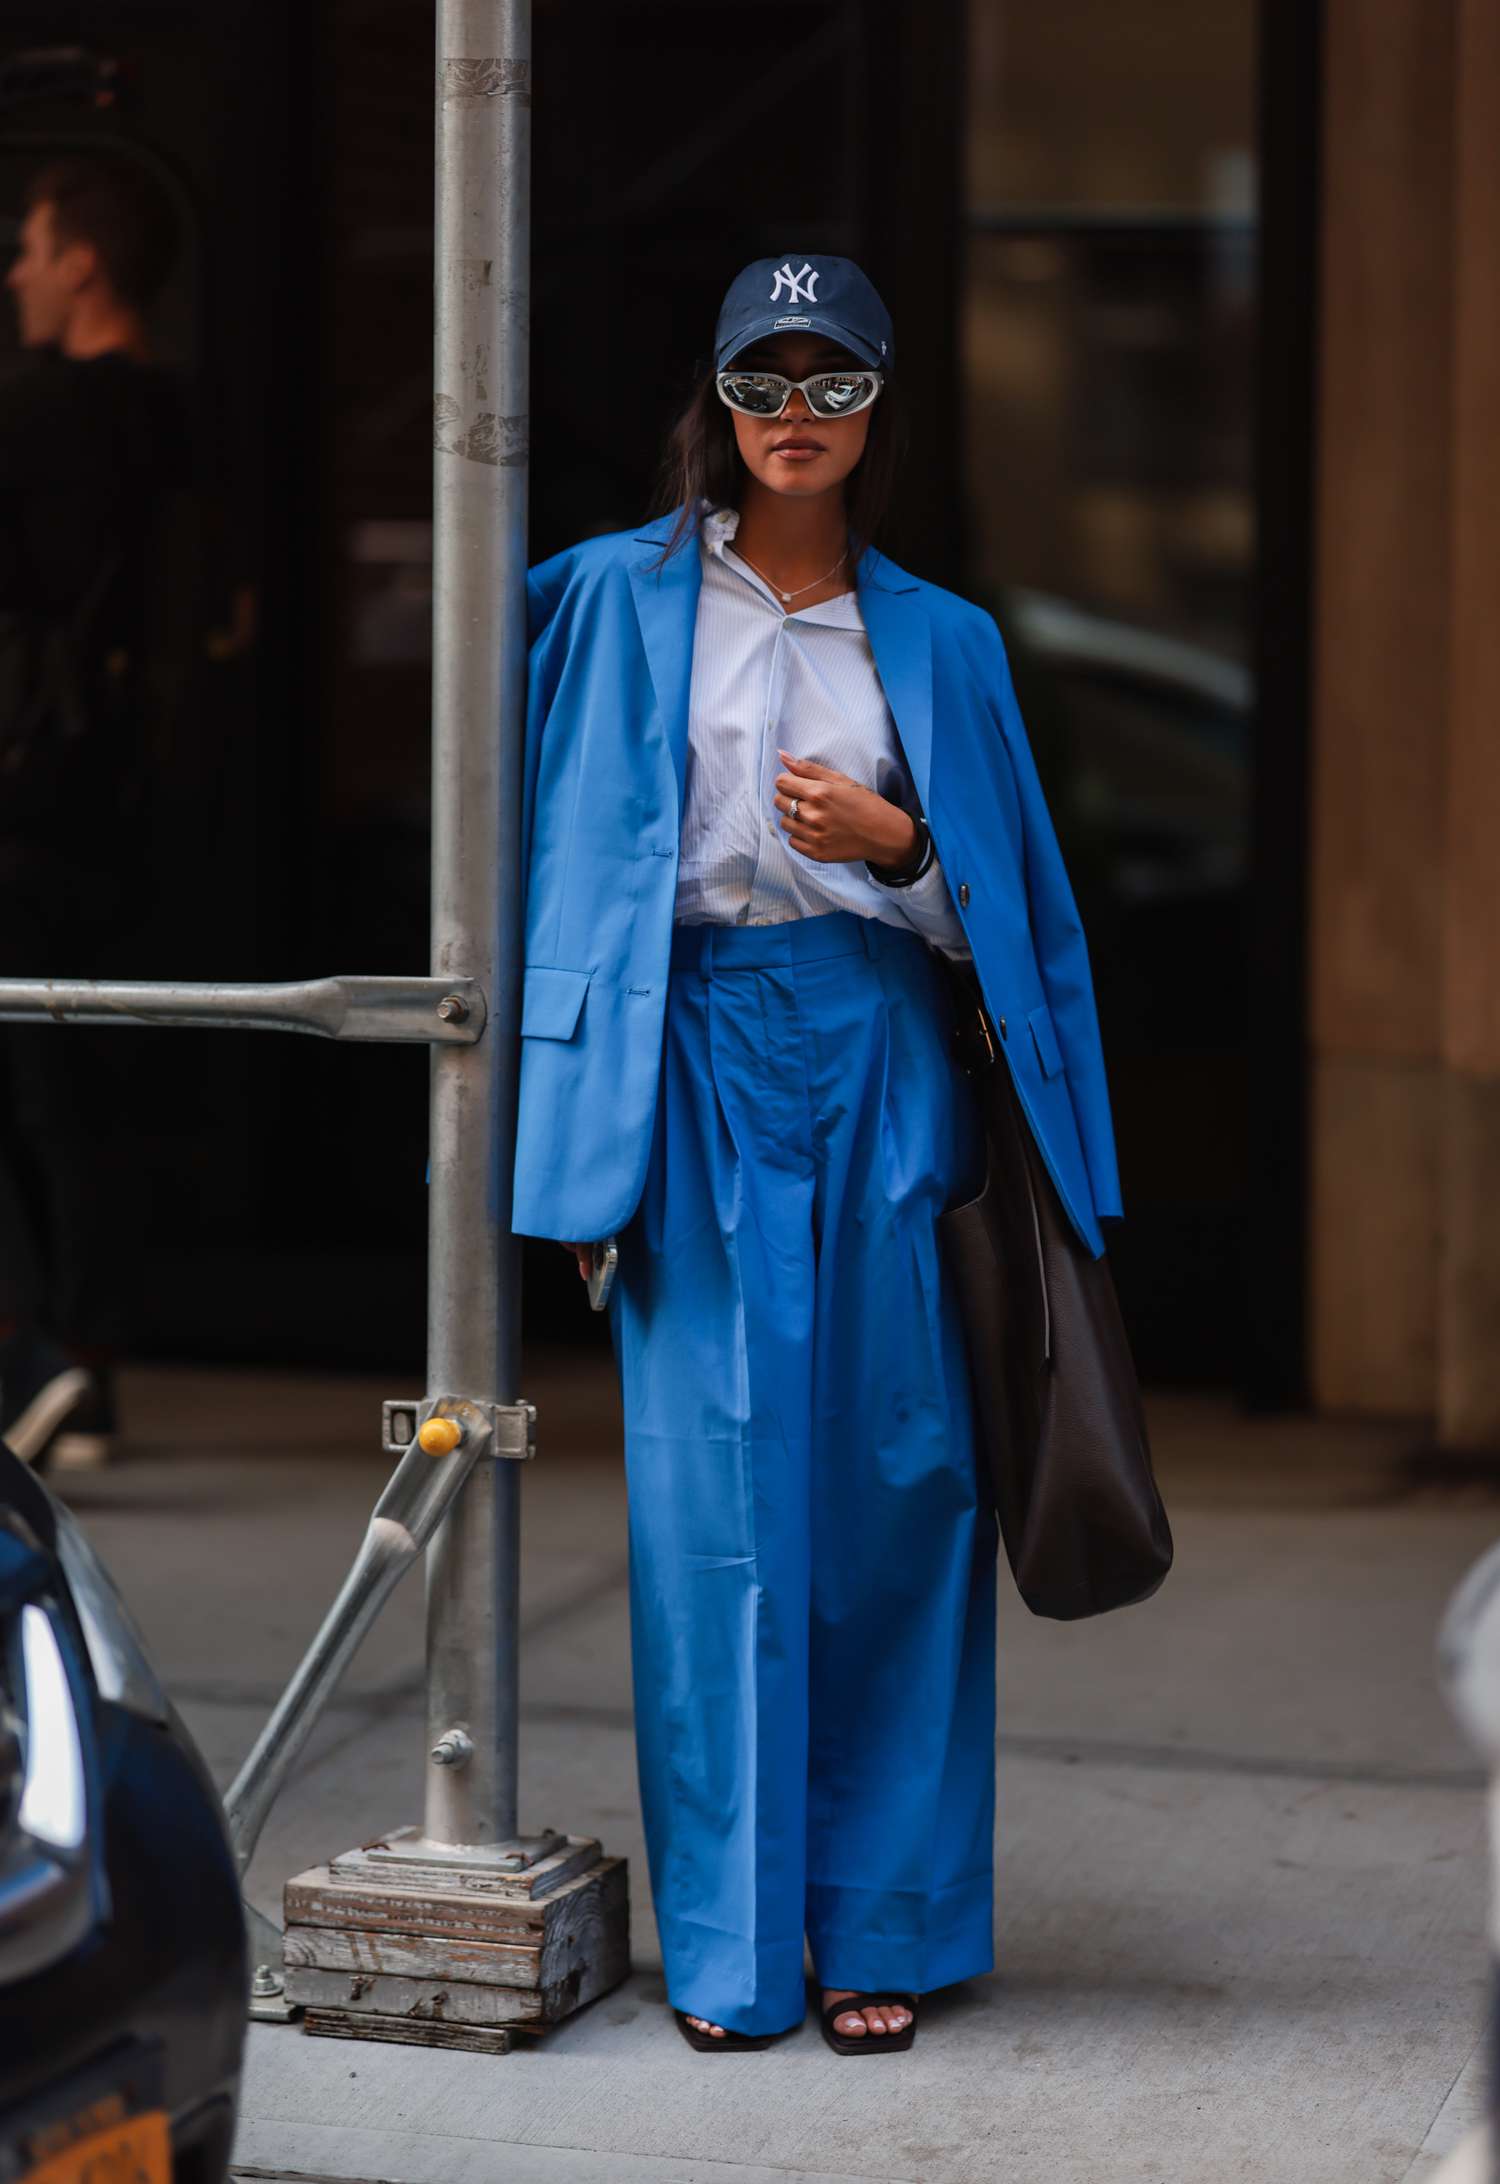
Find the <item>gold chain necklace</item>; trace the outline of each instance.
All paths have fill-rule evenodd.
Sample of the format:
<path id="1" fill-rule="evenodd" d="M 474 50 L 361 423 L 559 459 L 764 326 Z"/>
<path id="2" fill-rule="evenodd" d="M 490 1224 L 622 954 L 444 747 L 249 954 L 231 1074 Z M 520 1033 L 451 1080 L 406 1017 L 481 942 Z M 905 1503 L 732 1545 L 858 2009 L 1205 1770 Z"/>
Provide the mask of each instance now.
<path id="1" fill-rule="evenodd" d="M 729 541 L 732 549 L 781 599 L 784 605 L 807 590 L 816 588 L 827 581 L 843 565 L 848 553 L 847 545 L 831 568 L 818 578 L 792 591 L 784 590 L 766 575 L 740 548 Z"/>

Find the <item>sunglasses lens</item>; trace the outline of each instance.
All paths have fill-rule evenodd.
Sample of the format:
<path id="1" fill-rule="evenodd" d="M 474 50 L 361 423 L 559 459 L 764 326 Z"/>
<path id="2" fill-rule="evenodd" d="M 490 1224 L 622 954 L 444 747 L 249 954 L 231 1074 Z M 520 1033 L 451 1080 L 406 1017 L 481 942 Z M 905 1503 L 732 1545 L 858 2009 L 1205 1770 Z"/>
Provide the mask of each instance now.
<path id="1" fill-rule="evenodd" d="M 787 384 L 777 377 L 757 374 L 726 374 L 720 382 L 723 395 L 731 406 L 749 415 L 771 417 L 777 415 L 784 405 Z"/>
<path id="2" fill-rule="evenodd" d="M 808 383 L 807 391 L 810 407 L 819 415 L 833 417 L 854 412 L 866 406 L 876 392 L 876 382 L 869 374 L 831 374 L 818 377 Z"/>

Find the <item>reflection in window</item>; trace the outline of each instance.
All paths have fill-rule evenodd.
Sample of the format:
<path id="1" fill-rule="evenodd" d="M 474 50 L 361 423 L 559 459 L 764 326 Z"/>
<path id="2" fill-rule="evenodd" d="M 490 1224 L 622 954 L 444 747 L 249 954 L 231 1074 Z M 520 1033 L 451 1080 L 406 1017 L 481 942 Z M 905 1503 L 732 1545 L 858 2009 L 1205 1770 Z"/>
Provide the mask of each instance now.
<path id="1" fill-rule="evenodd" d="M 964 354 L 970 587 L 996 611 L 1006 635 L 1027 720 L 1096 951 L 1115 957 L 1114 1005 L 1188 976 L 1195 948 L 1213 955 L 1225 1004 L 1176 1034 L 1214 1043 L 1233 1032 L 1238 910 L 1249 828 L 1251 587 L 1255 536 L 1251 438 L 1255 317 L 1254 6 L 1244 0 L 1210 11 L 1176 0 L 1149 0 L 1126 12 L 1104 0 L 1068 0 L 1049 11 L 993 2 L 971 14 Z M 1148 1008 L 1129 1019 L 1144 1036 Z"/>

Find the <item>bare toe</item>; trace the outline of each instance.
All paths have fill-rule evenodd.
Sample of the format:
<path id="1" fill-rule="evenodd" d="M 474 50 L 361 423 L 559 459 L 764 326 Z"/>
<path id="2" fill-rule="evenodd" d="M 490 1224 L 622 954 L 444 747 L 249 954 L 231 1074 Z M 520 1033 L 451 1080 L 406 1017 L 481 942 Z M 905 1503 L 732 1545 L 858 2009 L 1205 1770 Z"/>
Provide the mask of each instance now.
<path id="1" fill-rule="evenodd" d="M 882 2037 L 902 2031 L 912 2022 L 913 2013 L 902 2004 L 871 2005 L 842 2012 L 833 2019 L 834 2029 L 840 2033 L 857 2037 L 873 2035 Z M 824 2006 L 828 2007 L 850 1994 L 852 1990 L 824 1990 Z"/>
<path id="2" fill-rule="evenodd" d="M 864 2018 L 858 2010 L 841 2012 L 833 2021 L 834 2029 L 842 2034 L 858 2036 L 864 2035 L 867 2029 Z M 823 1989 L 823 2004 L 825 2008 L 850 1995 L 854 1990 L 835 1990 Z"/>

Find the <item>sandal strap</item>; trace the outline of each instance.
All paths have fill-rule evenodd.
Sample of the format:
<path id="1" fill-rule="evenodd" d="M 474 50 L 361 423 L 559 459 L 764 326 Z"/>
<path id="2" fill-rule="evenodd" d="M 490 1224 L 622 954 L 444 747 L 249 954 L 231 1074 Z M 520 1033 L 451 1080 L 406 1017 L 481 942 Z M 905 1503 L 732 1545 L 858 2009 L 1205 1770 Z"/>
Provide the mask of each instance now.
<path id="1" fill-rule="evenodd" d="M 675 2011 L 680 2023 L 691 2039 L 701 2041 L 717 2049 L 742 2045 L 748 2040 L 759 2036 L 747 2035 L 735 2032 L 732 2028 L 726 2028 L 723 2034 L 715 2036 L 707 2033 L 689 2021 L 689 2012 Z"/>
<path id="2" fill-rule="evenodd" d="M 856 1992 L 822 2008 L 823 2022 L 831 2027 L 839 2016 L 846 2014 L 858 2014 L 864 2007 L 897 2004 L 910 2009 L 915 2023 L 918 2012 L 919 1997 L 913 1992 L 895 1990 L 868 1990 Z"/>

